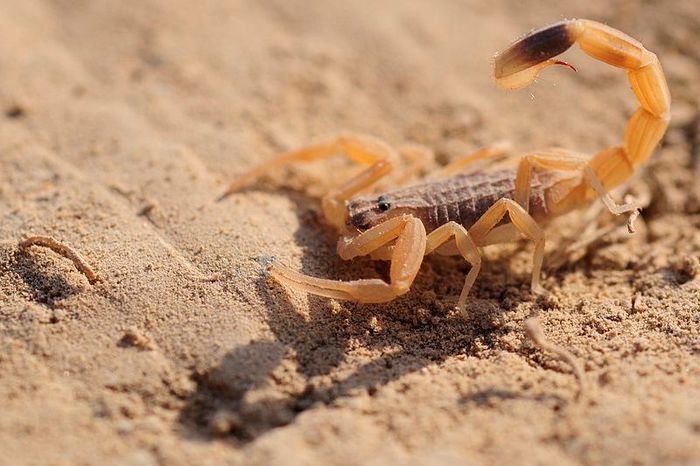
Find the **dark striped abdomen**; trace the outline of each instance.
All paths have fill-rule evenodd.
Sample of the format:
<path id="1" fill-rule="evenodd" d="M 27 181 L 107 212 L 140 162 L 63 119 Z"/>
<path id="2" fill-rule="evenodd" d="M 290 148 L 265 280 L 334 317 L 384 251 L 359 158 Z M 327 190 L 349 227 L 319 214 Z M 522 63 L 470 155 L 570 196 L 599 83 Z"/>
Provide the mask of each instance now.
<path id="1" fill-rule="evenodd" d="M 393 207 L 412 211 L 413 215 L 420 218 L 429 232 L 448 222 L 453 221 L 469 228 L 497 201 L 502 198 L 513 198 L 514 194 L 516 170 L 514 168 L 485 173 L 464 174 L 441 180 L 413 186 L 386 193 L 386 197 L 390 199 Z M 544 197 L 544 187 L 539 177 L 533 173 L 530 194 L 530 213 L 536 218 L 546 217 L 547 209 Z"/>

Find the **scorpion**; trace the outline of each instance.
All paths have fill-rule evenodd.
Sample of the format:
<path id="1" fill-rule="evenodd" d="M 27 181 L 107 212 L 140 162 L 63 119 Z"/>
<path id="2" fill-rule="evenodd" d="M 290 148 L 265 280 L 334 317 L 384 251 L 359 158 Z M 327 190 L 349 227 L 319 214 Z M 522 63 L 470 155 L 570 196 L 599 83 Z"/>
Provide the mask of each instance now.
<path id="1" fill-rule="evenodd" d="M 506 151 L 503 146 L 488 147 L 450 163 L 441 170 L 438 178 L 431 178 L 410 186 L 400 186 L 377 195 L 373 188 L 397 166 L 402 155 L 414 162 L 396 177 L 403 180 L 420 166 L 420 150 L 398 151 L 378 139 L 362 135 L 343 135 L 283 154 L 261 164 L 234 180 L 222 197 L 247 187 L 272 170 L 294 163 L 315 161 L 341 153 L 352 161 L 369 167 L 324 195 L 321 206 L 325 219 L 341 233 L 336 250 L 343 260 L 369 255 L 373 260 L 390 260 L 389 279 L 332 280 L 309 276 L 272 261 L 268 273 L 281 284 L 319 296 L 365 303 L 388 302 L 408 292 L 425 256 L 434 252 L 444 255 L 460 255 L 470 266 L 455 307 L 465 316 L 467 297 L 481 268 L 480 247 L 527 238 L 534 243 L 531 289 L 534 294 L 543 292 L 540 278 L 544 254 L 545 237 L 541 224 L 553 218 L 585 206 L 599 197 L 610 212 L 616 215 L 629 213 L 628 227 L 631 232 L 640 207 L 634 202 L 618 205 L 609 193 L 630 178 L 638 167 L 647 161 L 665 133 L 670 117 L 670 93 L 658 58 L 638 41 L 618 30 L 597 21 L 570 18 L 528 33 L 494 57 L 494 80 L 499 87 L 510 90 L 522 89 L 532 83 L 543 69 L 553 65 L 560 65 L 576 70 L 571 64 L 555 58 L 576 43 L 587 55 L 625 71 L 639 105 L 626 124 L 622 144 L 604 149 L 591 156 L 559 148 L 531 152 L 506 165 L 494 162 Z M 488 170 L 466 172 L 466 167 L 479 159 L 488 165 Z"/>

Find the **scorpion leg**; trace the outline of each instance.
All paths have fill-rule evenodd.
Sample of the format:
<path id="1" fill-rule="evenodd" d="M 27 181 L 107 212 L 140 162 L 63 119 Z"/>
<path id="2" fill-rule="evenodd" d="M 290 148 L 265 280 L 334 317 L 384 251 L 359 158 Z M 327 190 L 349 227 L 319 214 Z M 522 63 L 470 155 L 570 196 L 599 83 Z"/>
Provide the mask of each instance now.
<path id="1" fill-rule="evenodd" d="M 332 190 L 325 195 L 322 199 L 322 207 L 326 220 L 340 231 L 344 231 L 347 212 L 346 209 L 346 201 L 356 194 L 369 188 L 381 178 L 387 175 L 393 169 L 393 165 L 386 160 L 379 160 L 371 166 L 344 183 L 339 187 Z"/>
<path id="2" fill-rule="evenodd" d="M 500 225 L 493 228 L 479 244 L 483 247 L 495 244 L 511 243 L 519 240 L 523 237 L 512 224 L 503 224 L 505 225 Z"/>
<path id="3" fill-rule="evenodd" d="M 544 254 L 545 239 L 543 231 L 527 211 L 516 202 L 507 198 L 501 198 L 484 213 L 468 231 L 471 236 L 477 245 L 483 245 L 485 240 L 490 232 L 496 227 L 507 212 L 511 222 L 523 235 L 535 242 L 535 249 L 533 257 L 533 268 L 531 286 L 533 292 L 538 293 L 543 292 L 540 282 L 540 277 Z"/>
<path id="4" fill-rule="evenodd" d="M 221 198 L 240 190 L 251 184 L 266 174 L 275 169 L 296 163 L 301 163 L 319 160 L 341 153 L 353 161 L 365 165 L 371 165 L 382 160 L 390 164 L 397 162 L 399 157 L 395 150 L 385 143 L 372 137 L 361 135 L 343 135 L 297 150 L 282 154 L 257 166 L 251 170 L 232 181 Z"/>
<path id="5" fill-rule="evenodd" d="M 377 279 L 363 279 L 351 281 L 330 280 L 307 276 L 278 264 L 273 264 L 269 272 L 277 281 L 290 287 L 316 295 L 365 303 L 377 303 L 390 301 L 408 291 L 422 263 L 426 246 L 426 233 L 423 224 L 416 218 L 408 216 L 394 218 L 376 226 L 355 237 L 340 239 L 338 246 L 339 254 L 345 259 L 367 254 L 395 240 L 392 252 L 390 271 L 390 283 Z"/>
<path id="6" fill-rule="evenodd" d="M 434 154 L 433 150 L 425 146 L 419 144 L 411 143 L 399 147 L 399 153 L 409 162 L 407 167 L 399 172 L 396 176 L 393 184 L 396 186 L 402 186 L 420 176 L 421 172 L 424 172 L 433 167 L 435 163 Z"/>
<path id="7" fill-rule="evenodd" d="M 502 156 L 511 150 L 511 143 L 504 141 L 480 149 L 463 157 L 459 157 L 435 172 L 431 177 L 446 177 L 451 176 L 463 170 L 469 165 L 475 162 L 494 158 Z"/>
<path id="8" fill-rule="evenodd" d="M 565 171 L 577 171 L 582 169 L 586 164 L 588 157 L 587 157 L 568 151 L 550 150 L 552 151 L 543 151 L 523 156 L 518 165 L 515 184 L 514 200 L 527 211 L 529 208 L 529 200 L 531 188 L 531 178 L 533 166 L 537 166 L 546 170 Z"/>
<path id="9" fill-rule="evenodd" d="M 481 256 L 477 246 L 466 229 L 461 225 L 455 222 L 450 222 L 439 227 L 428 235 L 425 256 L 436 250 L 441 245 L 454 238 L 455 243 L 460 255 L 472 266 L 467 275 L 457 303 L 458 310 L 466 317 L 466 300 L 470 290 L 474 283 L 480 270 L 481 264 Z"/>

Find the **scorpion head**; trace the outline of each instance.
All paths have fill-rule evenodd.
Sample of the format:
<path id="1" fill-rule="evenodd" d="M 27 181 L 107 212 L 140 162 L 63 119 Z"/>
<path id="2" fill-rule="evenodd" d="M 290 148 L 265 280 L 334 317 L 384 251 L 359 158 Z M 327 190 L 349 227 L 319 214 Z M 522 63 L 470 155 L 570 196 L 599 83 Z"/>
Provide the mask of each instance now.
<path id="1" fill-rule="evenodd" d="M 347 206 L 347 225 L 349 230 L 365 231 L 389 219 L 406 213 L 406 209 L 393 201 L 390 195 L 383 194 L 379 196 L 363 196 L 352 199 Z"/>

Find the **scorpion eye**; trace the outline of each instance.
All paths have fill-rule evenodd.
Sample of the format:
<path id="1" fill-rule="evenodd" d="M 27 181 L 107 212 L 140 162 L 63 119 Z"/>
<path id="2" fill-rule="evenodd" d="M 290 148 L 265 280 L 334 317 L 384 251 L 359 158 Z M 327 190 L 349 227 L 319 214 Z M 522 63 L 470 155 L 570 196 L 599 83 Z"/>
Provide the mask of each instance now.
<path id="1" fill-rule="evenodd" d="M 389 201 L 384 197 L 380 196 L 377 201 L 377 207 L 378 207 L 380 211 L 384 212 L 390 209 L 391 205 Z"/>

